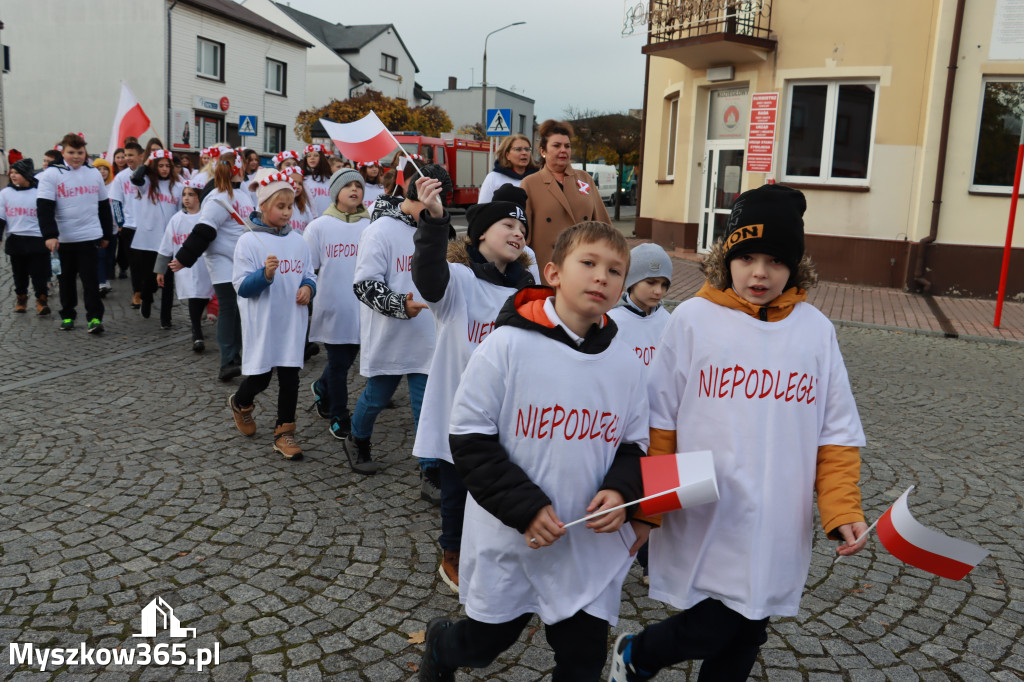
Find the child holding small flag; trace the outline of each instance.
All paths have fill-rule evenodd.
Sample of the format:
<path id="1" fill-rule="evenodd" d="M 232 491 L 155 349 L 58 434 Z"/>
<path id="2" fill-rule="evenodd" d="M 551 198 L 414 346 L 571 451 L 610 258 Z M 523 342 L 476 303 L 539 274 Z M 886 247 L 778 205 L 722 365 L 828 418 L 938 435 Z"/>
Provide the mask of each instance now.
<path id="1" fill-rule="evenodd" d="M 343 169 L 334 173 L 329 184 L 329 192 L 334 204 L 309 224 L 303 235 L 312 255 L 310 268 L 317 271 L 321 292 L 314 303 L 309 332 L 310 342 L 324 343 L 328 359 L 322 374 L 311 386 L 318 415 L 330 418 L 329 431 L 338 440 L 346 440 L 351 430 L 351 417 L 348 407 L 348 372 L 359 351 L 360 333 L 360 304 L 353 290 L 354 276 L 360 238 L 371 219 L 362 203 L 363 179 L 355 169 Z"/>
<path id="2" fill-rule="evenodd" d="M 495 327 L 471 357 L 457 389 L 451 413 L 450 442 L 454 464 L 471 496 L 467 499 L 460 562 L 460 598 L 469 616 L 455 623 L 442 617 L 429 622 L 419 672 L 421 681 L 451 681 L 458 666 L 485 667 L 516 640 L 534 612 L 539 615 L 555 657 L 554 680 L 598 680 L 606 659 L 608 626 L 617 620 L 623 583 L 637 535 L 624 523 L 634 507 L 612 511 L 568 532 L 562 522 L 640 498 L 640 460 L 646 445 L 648 412 L 644 380 L 616 334 L 616 324 L 606 316 L 621 294 L 630 254 L 624 237 L 610 225 L 588 221 L 564 230 L 543 272 L 552 287 L 526 287 L 510 297 L 497 316 Z"/>
<path id="3" fill-rule="evenodd" d="M 853 542 L 866 531 L 859 492 L 860 448 L 866 442 L 832 323 L 806 300 L 807 290 L 818 279 L 804 251 L 803 215 L 807 205 L 801 192 L 781 185 L 767 185 L 741 194 L 735 202 L 724 241 L 717 242 L 702 264 L 708 280 L 698 294 L 675 309 L 662 337 L 650 371 L 651 455 L 711 449 L 721 500 L 665 515 L 662 526 L 650 533 L 650 595 L 683 611 L 634 635 L 622 634 L 615 644 L 610 679 L 616 682 L 647 680 L 663 668 L 685 660 L 703 659 L 699 680 L 745 681 L 764 643 L 769 616 L 796 616 L 810 564 L 814 491 L 827 536 L 843 542 L 837 550 L 841 556 L 859 552 L 865 542 Z"/>
<path id="4" fill-rule="evenodd" d="M 295 416 L 307 321 L 307 306 L 315 294 L 316 278 L 310 266 L 310 251 L 302 237 L 289 227 L 296 189 L 286 174 L 269 169 L 257 170 L 255 185 L 260 211 L 252 213 L 246 222 L 248 230 L 236 243 L 232 282 L 238 294 L 243 335 L 242 380 L 237 392 L 228 399 L 236 427 L 246 436 L 255 434 L 256 424 L 252 416 L 255 397 L 269 386 L 273 369 L 277 370 L 279 390 L 273 449 L 287 460 L 300 460 L 303 454 L 295 439 Z"/>

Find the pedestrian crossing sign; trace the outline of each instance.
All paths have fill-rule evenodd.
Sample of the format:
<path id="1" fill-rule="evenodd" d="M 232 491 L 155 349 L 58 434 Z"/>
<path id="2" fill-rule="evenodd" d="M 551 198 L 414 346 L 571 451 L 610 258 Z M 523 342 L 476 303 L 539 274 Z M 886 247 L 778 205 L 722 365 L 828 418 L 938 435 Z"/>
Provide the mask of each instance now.
<path id="1" fill-rule="evenodd" d="M 510 129 L 511 113 L 511 108 L 487 109 L 487 118 L 486 136 L 508 136 L 512 133 Z"/>
<path id="2" fill-rule="evenodd" d="M 257 116 L 249 116 L 243 115 L 239 117 L 238 134 L 241 136 L 253 136 L 257 135 L 256 127 L 257 121 Z"/>

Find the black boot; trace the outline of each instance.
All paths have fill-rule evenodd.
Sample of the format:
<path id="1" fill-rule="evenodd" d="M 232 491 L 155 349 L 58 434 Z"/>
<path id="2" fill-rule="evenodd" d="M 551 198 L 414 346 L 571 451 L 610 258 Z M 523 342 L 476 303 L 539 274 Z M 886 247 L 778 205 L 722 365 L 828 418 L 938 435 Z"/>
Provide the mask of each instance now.
<path id="1" fill-rule="evenodd" d="M 374 475 L 378 469 L 377 463 L 372 459 L 370 442 L 370 438 L 358 438 L 350 434 L 343 444 L 347 456 L 351 467 L 357 473 L 365 475 Z"/>

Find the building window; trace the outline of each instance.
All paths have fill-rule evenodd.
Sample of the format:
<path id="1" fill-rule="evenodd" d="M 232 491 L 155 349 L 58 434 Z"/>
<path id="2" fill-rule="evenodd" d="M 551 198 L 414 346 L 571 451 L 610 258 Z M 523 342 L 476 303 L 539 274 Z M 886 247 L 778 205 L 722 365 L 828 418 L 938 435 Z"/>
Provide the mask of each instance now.
<path id="1" fill-rule="evenodd" d="M 971 191 L 991 191 L 1011 193 L 1024 114 L 1024 79 L 1013 79 L 1002 77 L 997 80 L 984 80 Z"/>
<path id="2" fill-rule="evenodd" d="M 282 62 L 268 58 L 266 61 L 266 70 L 265 89 L 267 93 L 277 94 L 282 96 L 286 94 L 286 64 Z"/>
<path id="3" fill-rule="evenodd" d="M 525 133 L 526 119 L 526 115 L 519 115 L 519 127 L 518 131 L 521 135 Z"/>
<path id="4" fill-rule="evenodd" d="M 668 142 L 666 151 L 665 179 L 674 179 L 675 155 L 679 105 L 679 98 L 676 96 L 667 101 L 667 123 L 668 127 L 667 132 L 667 138 Z"/>
<path id="5" fill-rule="evenodd" d="M 265 126 L 265 143 L 264 152 L 270 154 L 275 154 L 285 150 L 285 126 L 281 125 L 267 123 Z"/>
<path id="6" fill-rule="evenodd" d="M 223 81 L 224 53 L 224 44 L 202 38 L 197 38 L 197 75 L 207 78 Z"/>
<path id="7" fill-rule="evenodd" d="M 813 182 L 826 184 L 867 185 L 874 134 L 874 127 L 877 109 L 876 84 L 869 82 L 814 82 L 790 84 L 788 88 L 787 126 L 785 130 L 784 157 L 782 163 L 784 180 L 799 182 Z"/>
<path id="8" fill-rule="evenodd" d="M 387 54 L 381 53 L 381 70 L 387 73 L 393 74 L 397 74 L 397 58 Z"/>

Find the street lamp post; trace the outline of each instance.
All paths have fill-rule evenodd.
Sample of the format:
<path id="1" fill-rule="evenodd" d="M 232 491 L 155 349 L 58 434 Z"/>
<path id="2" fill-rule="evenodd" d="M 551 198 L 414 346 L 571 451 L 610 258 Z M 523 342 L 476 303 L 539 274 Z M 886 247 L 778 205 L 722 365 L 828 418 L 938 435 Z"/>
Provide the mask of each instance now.
<path id="1" fill-rule="evenodd" d="M 487 57 L 487 41 L 491 35 L 511 27 L 525 24 L 525 21 L 520 21 L 502 27 L 487 34 L 485 40 L 483 56 L 482 97 L 481 129 L 485 137 L 487 124 L 486 117 L 486 91 L 487 83 L 486 79 Z"/>

